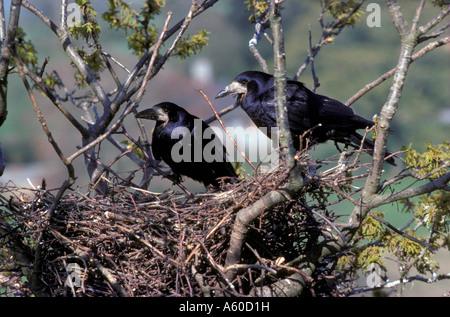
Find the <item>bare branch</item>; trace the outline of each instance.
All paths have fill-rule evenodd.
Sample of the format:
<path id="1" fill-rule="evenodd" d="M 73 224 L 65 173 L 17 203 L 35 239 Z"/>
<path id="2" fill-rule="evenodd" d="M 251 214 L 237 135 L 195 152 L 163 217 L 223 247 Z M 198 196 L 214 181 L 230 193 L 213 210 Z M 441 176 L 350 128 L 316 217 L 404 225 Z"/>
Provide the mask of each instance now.
<path id="1" fill-rule="evenodd" d="M 111 102 L 106 93 L 88 66 L 77 52 L 71 42 L 69 35 L 68 30 L 59 28 L 53 21 L 37 8 L 26 0 L 23 0 L 23 6 L 39 18 L 57 35 L 65 52 L 77 68 L 77 69 L 89 85 L 103 106 L 104 110 L 103 118 L 109 116 L 111 110 L 110 108 Z M 62 15 L 65 15 L 66 7 L 62 6 Z"/>
<path id="2" fill-rule="evenodd" d="M 8 111 L 7 110 L 7 93 L 8 81 L 7 79 L 9 70 L 8 69 L 12 54 L 11 50 L 15 39 L 19 21 L 20 9 L 22 0 L 11 0 L 10 17 L 7 31 L 5 24 L 5 16 L 3 4 L 3 0 L 0 8 L 1 30 L 0 37 L 1 42 L 0 71 L 0 127 L 6 119 Z"/>
<path id="3" fill-rule="evenodd" d="M 22 72 L 26 75 L 40 88 L 42 92 L 57 108 L 82 135 L 86 135 L 87 131 L 85 127 L 62 105 L 60 100 L 54 93 L 44 82 L 41 77 L 35 74 L 23 63 L 21 63 L 22 67 Z"/>
<path id="4" fill-rule="evenodd" d="M 269 73 L 269 69 L 268 68 L 267 63 L 263 57 L 261 55 L 256 47 L 260 39 L 266 28 L 267 28 L 271 25 L 270 24 L 268 20 L 264 21 L 261 21 L 261 17 L 257 16 L 257 21 L 255 25 L 255 30 L 253 38 L 249 41 L 249 50 L 258 62 L 263 72 Z M 255 15 L 256 17 L 256 12 Z"/>
<path id="5" fill-rule="evenodd" d="M 421 193 L 428 192 L 444 187 L 450 177 L 448 174 L 443 176 L 437 180 L 414 189 L 407 189 L 393 195 L 394 197 L 387 195 L 379 195 L 381 176 L 383 172 L 383 164 L 386 145 L 392 120 L 398 109 L 399 101 L 401 97 L 408 69 L 411 64 L 413 50 L 417 44 L 419 33 L 412 28 L 411 31 L 407 30 L 400 7 L 396 0 L 387 0 L 388 5 L 394 22 L 400 34 L 402 41 L 401 50 L 396 68 L 395 68 L 393 81 L 388 98 L 381 111 L 380 119 L 378 123 L 378 133 L 373 156 L 372 169 L 368 176 L 358 204 L 353 210 L 349 218 L 345 235 L 347 239 L 351 239 L 362 222 L 370 210 L 382 204 L 417 195 Z M 419 9 L 416 17 L 420 13 Z"/>
<path id="6" fill-rule="evenodd" d="M 416 7 L 416 12 L 414 17 L 413 17 L 411 30 L 410 32 L 416 33 L 417 29 L 417 26 L 425 4 L 425 0 L 421 0 L 417 8 Z"/>
<path id="7" fill-rule="evenodd" d="M 200 92 L 207 102 L 214 113 L 217 119 L 226 133 L 233 143 L 236 148 L 241 154 L 245 159 L 249 165 L 254 169 L 252 170 L 256 170 L 256 168 L 253 164 L 248 158 L 245 154 L 245 152 L 241 150 L 231 134 L 230 134 L 228 130 L 223 123 L 219 115 L 213 106 L 209 99 L 204 92 L 200 90 L 199 92 Z"/>
<path id="8" fill-rule="evenodd" d="M 218 112 L 218 117 L 221 117 L 226 114 L 239 107 L 238 103 L 236 103 L 234 104 L 229 106 L 222 110 Z M 214 115 L 209 118 L 203 121 L 208 124 L 218 119 L 216 115 Z"/>
<path id="9" fill-rule="evenodd" d="M 5 159 L 2 147 L 1 148 L 1 143 L 0 145 L 0 176 L 2 176 L 5 169 L 6 164 L 5 163 Z"/>
<path id="10" fill-rule="evenodd" d="M 401 8 L 397 1 L 398 0 L 386 0 L 392 20 L 399 34 L 402 36 L 407 33 L 407 23 L 404 19 L 403 14 L 401 10 Z"/>
<path id="11" fill-rule="evenodd" d="M 447 5 L 444 10 L 443 10 L 433 19 L 423 26 L 419 27 L 418 30 L 419 34 L 422 35 L 427 33 L 434 27 L 442 21 L 445 17 L 449 15 L 450 11 L 450 6 Z"/>
<path id="12" fill-rule="evenodd" d="M 430 278 L 418 275 L 402 278 L 401 280 L 389 281 L 373 287 L 365 287 L 352 290 L 347 295 L 352 295 L 359 294 L 365 292 L 370 292 L 382 289 L 391 288 L 395 288 L 402 284 L 409 283 L 413 283 L 416 281 L 427 283 L 435 283 L 443 280 L 450 279 L 450 273 L 445 274 L 435 274 Z"/>
<path id="13" fill-rule="evenodd" d="M 374 196 L 369 203 L 370 208 L 376 208 L 382 205 L 409 198 L 432 192 L 439 189 L 445 189 L 448 184 L 450 180 L 450 172 L 435 180 L 420 186 L 413 188 L 406 189 L 392 194 L 378 195 Z"/>
<path id="14" fill-rule="evenodd" d="M 368 92 L 382 83 L 386 80 L 390 78 L 395 74 L 396 68 L 394 68 L 384 74 L 374 81 L 366 85 L 346 101 L 345 104 L 349 106 L 355 102 L 364 95 Z M 429 44 L 413 55 L 411 59 L 411 63 L 415 61 L 429 52 L 441 46 L 448 44 L 450 41 L 450 36 L 440 39 Z"/>
<path id="15" fill-rule="evenodd" d="M 0 45 L 2 45 L 3 47 L 4 42 L 6 39 L 7 33 L 6 26 L 6 22 L 4 6 L 4 1 L 0 1 Z"/>
<path id="16" fill-rule="evenodd" d="M 244 245 L 245 239 L 249 224 L 267 210 L 269 210 L 274 206 L 286 201 L 287 199 L 286 192 L 283 193 L 279 191 L 271 191 L 253 204 L 237 213 L 230 238 L 230 246 L 227 252 L 227 255 L 225 263 L 225 267 L 230 267 L 240 262 L 240 257 L 243 245 Z M 228 280 L 233 280 L 236 274 L 236 270 L 228 270 L 227 274 Z"/>
<path id="17" fill-rule="evenodd" d="M 390 229 L 404 237 L 414 242 L 419 244 L 425 248 L 429 248 L 431 245 L 431 244 L 420 240 L 398 229 L 385 220 L 373 214 L 370 214 L 371 217 L 388 227 Z"/>
<path id="18" fill-rule="evenodd" d="M 67 163 L 66 157 L 65 157 L 60 148 L 53 137 L 44 118 L 42 114 L 32 91 L 31 87 L 26 79 L 25 75 L 23 71 L 23 65 L 18 57 L 15 58 L 19 61 L 18 66 L 19 73 L 21 77 L 25 87 L 29 95 L 29 97 L 33 105 L 35 112 L 42 127 L 44 131 L 47 136 L 49 143 L 51 144 L 63 163 Z"/>
<path id="19" fill-rule="evenodd" d="M 322 34 L 320 39 L 316 45 L 312 46 L 311 43 L 311 31 L 309 41 L 310 43 L 309 48 L 308 55 L 302 65 L 298 69 L 294 78 L 296 80 L 300 77 L 303 72 L 307 67 L 313 60 L 323 46 L 333 41 L 331 38 L 336 36 L 340 34 L 343 30 L 349 18 L 351 18 L 359 9 L 365 0 L 362 0 L 355 5 L 355 7 L 344 16 L 326 25 L 323 20 L 325 12 L 327 11 L 325 1 L 322 0 L 322 8 L 321 13 L 318 20 L 322 28 Z"/>
<path id="20" fill-rule="evenodd" d="M 280 138 L 280 146 L 282 147 L 282 151 L 286 159 L 288 169 L 289 168 L 293 168 L 295 163 L 294 157 L 295 153 L 292 143 L 292 138 L 290 131 L 286 105 L 286 57 L 284 49 L 284 36 L 282 26 L 279 4 L 277 0 L 271 0 L 269 9 L 270 13 L 270 20 L 273 36 L 274 66 L 275 104 L 277 125 L 279 129 Z"/>

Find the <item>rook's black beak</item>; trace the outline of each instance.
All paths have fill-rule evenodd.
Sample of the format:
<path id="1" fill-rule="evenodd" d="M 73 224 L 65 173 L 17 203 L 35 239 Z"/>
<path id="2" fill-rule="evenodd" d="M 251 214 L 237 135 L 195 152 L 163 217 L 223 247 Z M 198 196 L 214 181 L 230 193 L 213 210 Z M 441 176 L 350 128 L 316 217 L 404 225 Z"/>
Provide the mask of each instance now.
<path id="1" fill-rule="evenodd" d="M 150 109 L 146 109 L 136 114 L 136 118 L 146 119 L 155 120 L 159 117 L 158 116 L 157 110 L 156 112 L 154 108 L 148 108 Z"/>

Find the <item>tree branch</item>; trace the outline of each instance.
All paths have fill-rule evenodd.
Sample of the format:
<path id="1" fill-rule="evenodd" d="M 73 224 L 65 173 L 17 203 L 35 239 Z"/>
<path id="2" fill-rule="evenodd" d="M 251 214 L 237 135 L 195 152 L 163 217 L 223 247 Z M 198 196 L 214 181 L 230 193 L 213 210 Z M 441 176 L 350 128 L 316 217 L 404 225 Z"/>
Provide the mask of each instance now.
<path id="1" fill-rule="evenodd" d="M 319 22 L 322 28 L 322 34 L 320 39 L 318 43 L 311 48 L 311 38 L 310 41 L 310 48 L 308 54 L 308 56 L 303 63 L 299 68 L 294 76 L 294 80 L 298 79 L 306 68 L 307 68 L 308 64 L 312 62 L 315 57 L 319 52 L 323 45 L 332 42 L 331 38 L 336 36 L 340 34 L 346 25 L 346 23 L 358 10 L 361 6 L 365 0 L 362 0 L 356 4 L 351 11 L 350 11 L 344 16 L 326 25 L 324 23 L 323 19 L 324 15 L 327 10 L 325 1 L 322 0 L 322 10 L 319 18 Z"/>
<path id="2" fill-rule="evenodd" d="M 0 127 L 3 124 L 7 116 L 7 94 L 9 65 L 11 59 L 12 53 L 11 49 L 14 43 L 19 22 L 20 10 L 22 0 L 11 0 L 10 17 L 7 31 L 6 29 L 4 8 L 3 5 L 3 1 L 1 1 L 0 12 L 0 17 L 1 21 L 0 27 L 1 31 L 0 34 L 1 46 L 0 69 Z"/>
<path id="3" fill-rule="evenodd" d="M 256 19 L 254 36 L 253 37 L 249 42 L 249 50 L 258 62 L 263 71 L 264 72 L 269 73 L 269 69 L 268 68 L 267 63 L 263 57 L 260 54 L 256 47 L 260 39 L 266 28 L 270 27 L 270 23 L 268 19 L 264 20 L 266 21 L 261 21 L 261 17 L 255 13 L 255 19 Z M 267 14 L 267 9 L 266 12 L 261 15 L 266 14 Z"/>
<path id="4" fill-rule="evenodd" d="M 60 98 L 56 96 L 52 90 L 48 87 L 39 75 L 35 74 L 23 63 L 21 63 L 22 68 L 22 72 L 26 75 L 33 81 L 35 85 L 39 87 L 42 92 L 57 108 L 68 120 L 80 133 L 82 136 L 86 136 L 88 131 L 70 112 L 65 109 L 61 102 Z"/>
<path id="5" fill-rule="evenodd" d="M 284 49 L 284 36 L 282 26 L 282 22 L 279 5 L 279 0 L 271 0 L 269 8 L 271 25 L 273 37 L 274 65 L 275 104 L 277 124 L 280 136 L 280 144 L 286 160 L 286 164 L 288 168 L 293 168 L 295 164 L 294 157 L 295 153 L 292 142 L 292 138 L 290 132 L 286 103 L 286 57 Z"/>
<path id="6" fill-rule="evenodd" d="M 405 20 L 404 19 L 402 11 L 400 6 L 396 0 L 386 0 L 386 2 L 388 6 L 390 14 L 391 14 L 392 20 L 399 34 L 402 36 L 408 32 L 407 28 L 407 24 Z"/>
<path id="7" fill-rule="evenodd" d="M 141 70 L 148 61 L 151 56 L 155 50 L 156 44 L 150 47 L 136 64 L 119 91 L 113 100 L 112 107 L 117 107 L 117 104 L 121 105 L 120 104 L 129 99 L 131 95 L 135 93 L 139 86 L 135 87 L 131 93 L 128 91 L 131 85 L 135 80 Z M 203 2 L 200 6 L 196 6 L 194 1 L 187 16 L 181 20 L 166 32 L 163 38 L 163 43 L 179 30 L 185 29 L 192 19 L 214 5 L 218 0 L 211 0 Z M 156 74 L 158 70 L 162 67 L 162 63 L 158 63 L 157 67 L 153 73 Z"/>
<path id="8" fill-rule="evenodd" d="M 386 102 L 382 108 L 378 125 L 378 129 L 377 138 L 375 144 L 372 167 L 366 182 L 360 198 L 360 203 L 353 210 L 348 220 L 347 239 L 349 240 L 353 237 L 356 228 L 358 228 L 367 214 L 374 205 L 375 207 L 381 196 L 377 195 L 381 187 L 380 184 L 383 168 L 384 156 L 392 120 L 398 108 L 408 69 L 411 64 L 413 51 L 418 42 L 418 38 L 422 34 L 413 27 L 409 30 L 405 29 L 407 24 L 404 20 L 401 9 L 396 0 L 387 0 L 392 19 L 398 30 L 402 41 L 401 50 L 395 72 L 389 95 Z M 427 189 L 432 190 L 433 186 L 431 182 L 420 189 L 418 192 Z M 416 12 L 416 20 L 420 14 L 423 3 L 421 2 Z M 402 191 L 402 195 L 397 195 L 397 199 L 401 199 L 403 194 L 405 198 L 410 192 Z"/>
<path id="9" fill-rule="evenodd" d="M 423 26 L 419 27 L 418 30 L 419 34 L 421 35 L 425 34 L 429 31 L 439 23 L 447 16 L 450 14 L 450 6 L 447 5 L 445 9 L 440 12 L 436 17 Z"/>
<path id="10" fill-rule="evenodd" d="M 379 222 L 383 224 L 398 234 L 420 245 L 425 248 L 429 248 L 431 245 L 430 243 L 422 241 L 398 229 L 382 218 L 379 217 L 373 214 L 370 215 L 370 216 Z"/>
<path id="11" fill-rule="evenodd" d="M 237 214 L 232 228 L 232 232 L 230 238 L 230 244 L 225 263 L 225 267 L 231 267 L 240 262 L 241 253 L 250 224 L 257 218 L 261 216 L 265 211 L 269 210 L 275 206 L 286 201 L 288 193 L 289 192 L 271 191 L 253 204 L 239 211 Z M 236 275 L 236 270 L 230 269 L 226 274 L 228 280 L 232 281 Z"/>
<path id="12" fill-rule="evenodd" d="M 145 77 L 144 78 L 143 83 L 139 86 L 140 88 L 139 92 L 134 102 L 130 105 L 128 107 L 109 130 L 104 133 L 100 135 L 67 158 L 69 161 L 73 161 L 77 157 L 98 144 L 111 135 L 115 131 L 119 128 L 122 123 L 124 119 L 128 114 L 132 112 L 139 103 L 142 98 L 148 81 L 151 75 L 151 71 L 153 67 L 153 62 L 155 61 L 155 57 L 152 57 L 152 62 L 148 65 Z M 156 46 L 155 50 L 151 56 L 156 56 L 160 47 L 162 44 L 164 36 L 167 26 L 172 14 L 170 13 L 166 19 L 164 27 Z"/>
<path id="13" fill-rule="evenodd" d="M 357 289 L 352 290 L 346 295 L 352 295 L 359 294 L 365 292 L 374 291 L 382 289 L 398 287 L 399 285 L 407 283 L 412 283 L 418 281 L 428 283 L 435 283 L 442 280 L 450 279 L 450 273 L 445 274 L 433 274 L 432 278 L 428 278 L 418 275 L 407 277 L 393 281 L 389 281 L 373 287 L 365 287 Z"/>
<path id="14" fill-rule="evenodd" d="M 379 207 L 379 206 L 391 203 L 397 201 L 410 198 L 432 192 L 436 190 L 442 189 L 447 190 L 446 188 L 450 180 L 450 172 L 445 174 L 437 179 L 426 184 L 413 188 L 406 189 L 401 191 L 390 194 L 381 195 L 377 195 L 372 198 L 368 207 L 372 209 Z"/>

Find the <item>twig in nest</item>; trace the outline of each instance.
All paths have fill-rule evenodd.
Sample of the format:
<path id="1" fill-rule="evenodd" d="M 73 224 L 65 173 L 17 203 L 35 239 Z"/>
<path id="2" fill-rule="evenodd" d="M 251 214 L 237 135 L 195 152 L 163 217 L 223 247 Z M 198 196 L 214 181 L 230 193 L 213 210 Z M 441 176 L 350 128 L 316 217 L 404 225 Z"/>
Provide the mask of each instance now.
<path id="1" fill-rule="evenodd" d="M 216 262 L 202 241 L 199 240 L 199 243 L 205 252 L 207 256 L 207 258 L 213 268 L 219 273 L 222 278 L 234 294 L 236 291 L 235 287 L 227 277 L 224 272 L 226 272 L 222 266 Z M 198 238 L 196 234 L 194 232 L 194 236 Z"/>
<path id="2" fill-rule="evenodd" d="M 178 267 L 181 267 L 181 263 L 178 262 L 174 260 L 168 256 L 164 254 L 152 245 L 146 240 L 140 237 L 139 235 L 132 231 L 132 229 L 120 225 L 116 225 L 119 229 L 131 235 L 133 238 L 142 243 L 146 246 L 153 252 L 155 253 L 162 258 L 172 264 Z"/>
<path id="3" fill-rule="evenodd" d="M 50 232 L 62 243 L 66 246 L 70 248 L 75 254 L 87 260 L 92 260 L 97 268 L 101 273 L 103 277 L 107 280 L 120 295 L 126 297 L 128 295 L 124 289 L 120 285 L 115 277 L 111 274 L 110 270 L 105 267 L 96 259 L 91 257 L 90 253 L 93 253 L 89 250 L 82 250 L 88 248 L 84 247 L 81 250 L 81 246 L 76 246 L 74 242 L 54 229 L 50 229 Z"/>

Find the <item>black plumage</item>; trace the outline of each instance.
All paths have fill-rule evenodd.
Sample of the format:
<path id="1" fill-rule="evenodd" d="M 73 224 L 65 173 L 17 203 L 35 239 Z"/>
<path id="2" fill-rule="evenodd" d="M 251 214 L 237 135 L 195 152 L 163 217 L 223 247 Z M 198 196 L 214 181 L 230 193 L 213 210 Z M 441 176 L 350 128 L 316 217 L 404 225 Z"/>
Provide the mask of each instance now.
<path id="1" fill-rule="evenodd" d="M 226 160 L 226 152 L 225 148 L 209 126 L 203 121 L 197 117 L 190 114 L 184 109 L 173 103 L 167 102 L 163 102 L 140 112 L 135 116 L 139 118 L 155 120 L 156 124 L 152 136 L 152 141 L 151 146 L 154 158 L 158 160 L 163 160 L 172 170 L 178 180 L 180 175 L 184 175 L 202 183 L 206 186 L 211 185 L 214 187 L 218 186 L 218 178 L 223 177 L 233 178 L 237 176 L 231 163 Z"/>
<path id="2" fill-rule="evenodd" d="M 288 114 L 288 119 L 295 149 L 300 150 L 300 138 L 305 132 L 309 131 L 306 136 L 312 144 L 322 143 L 330 140 L 359 148 L 363 142 L 363 147 L 369 154 L 373 154 L 374 142 L 368 139 L 364 139 L 356 130 L 374 126 L 375 123 L 355 114 L 352 109 L 338 101 L 322 95 L 317 94 L 305 87 L 303 83 L 288 79 L 286 85 L 286 106 Z M 216 99 L 229 95 L 237 95 L 237 101 L 258 128 L 266 127 L 270 138 L 270 128 L 277 126 L 276 118 L 274 77 L 266 73 L 255 71 L 246 71 L 237 76 L 230 85 L 217 94 Z M 390 157 L 387 162 L 395 166 L 394 158 Z M 386 150 L 386 156 L 393 154 Z"/>

